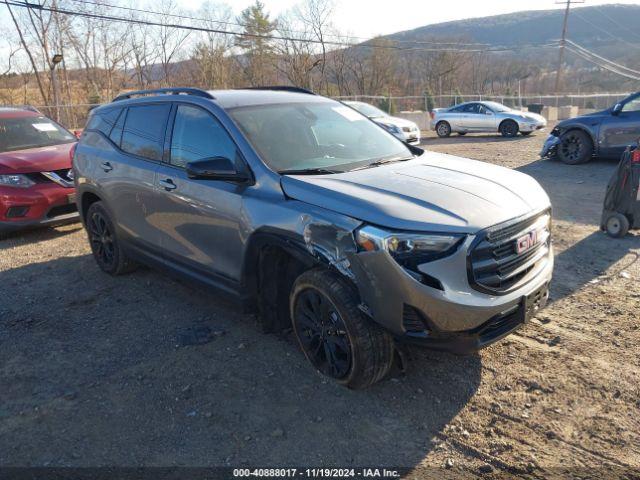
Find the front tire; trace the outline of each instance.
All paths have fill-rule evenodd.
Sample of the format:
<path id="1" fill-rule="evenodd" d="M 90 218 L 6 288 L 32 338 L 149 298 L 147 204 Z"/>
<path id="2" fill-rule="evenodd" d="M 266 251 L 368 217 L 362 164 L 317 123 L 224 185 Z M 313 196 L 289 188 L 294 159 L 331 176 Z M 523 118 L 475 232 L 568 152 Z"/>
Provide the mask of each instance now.
<path id="1" fill-rule="evenodd" d="M 449 123 L 445 121 L 440 121 L 436 126 L 436 131 L 437 135 L 441 138 L 445 138 L 450 136 L 451 132 L 451 127 Z"/>
<path id="2" fill-rule="evenodd" d="M 392 337 L 378 325 L 364 315 L 358 306 L 357 296 L 353 288 L 343 279 L 336 274 L 324 269 L 314 269 L 301 274 L 294 283 L 290 298 L 290 309 L 294 332 L 305 357 L 317 370 L 333 379 L 338 383 L 352 389 L 365 388 L 383 379 L 390 371 L 393 361 L 394 346 Z"/>
<path id="3" fill-rule="evenodd" d="M 570 130 L 562 136 L 560 145 L 557 147 L 558 156 L 563 163 L 571 165 L 576 165 L 585 163 L 589 161 L 593 154 L 593 144 L 590 137 L 584 132 L 580 130 Z"/>
<path id="4" fill-rule="evenodd" d="M 88 208 L 85 221 L 90 244 L 93 255 L 96 262 L 102 271 L 115 276 L 130 272 L 135 269 L 136 265 L 126 255 L 122 248 L 116 233 L 113 222 L 101 201 L 97 201 Z"/>
<path id="5" fill-rule="evenodd" d="M 534 132 L 530 131 L 527 131 L 529 132 L 521 132 L 520 131 L 521 135 L 526 136 L 528 136 L 532 134 Z"/>
<path id="6" fill-rule="evenodd" d="M 515 121 L 511 120 L 506 120 L 500 124 L 499 131 L 503 137 L 508 138 L 512 138 L 518 135 L 519 130 L 519 126 Z"/>

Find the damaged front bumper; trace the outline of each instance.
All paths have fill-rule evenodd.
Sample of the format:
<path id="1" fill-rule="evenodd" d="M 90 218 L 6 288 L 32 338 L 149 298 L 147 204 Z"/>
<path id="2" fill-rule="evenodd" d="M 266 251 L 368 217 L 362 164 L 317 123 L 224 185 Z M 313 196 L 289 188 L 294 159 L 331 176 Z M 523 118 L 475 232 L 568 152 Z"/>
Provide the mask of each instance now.
<path id="1" fill-rule="evenodd" d="M 561 142 L 560 137 L 554 134 L 550 134 L 546 140 L 540 153 L 540 158 L 551 158 L 556 156 L 557 149 Z"/>
<path id="2" fill-rule="evenodd" d="M 419 266 L 424 276 L 420 282 L 404 269 L 387 253 L 382 251 L 357 253 L 350 259 L 351 267 L 355 274 L 364 309 L 378 323 L 394 334 L 398 340 L 457 353 L 470 353 L 486 346 L 502 338 L 519 327 L 539 309 L 545 306 L 548 296 L 548 287 L 553 271 L 553 247 L 532 273 L 525 284 L 505 294 L 488 294 L 475 290 L 470 286 L 467 274 L 467 251 L 474 238 L 470 238 L 451 256 Z"/>

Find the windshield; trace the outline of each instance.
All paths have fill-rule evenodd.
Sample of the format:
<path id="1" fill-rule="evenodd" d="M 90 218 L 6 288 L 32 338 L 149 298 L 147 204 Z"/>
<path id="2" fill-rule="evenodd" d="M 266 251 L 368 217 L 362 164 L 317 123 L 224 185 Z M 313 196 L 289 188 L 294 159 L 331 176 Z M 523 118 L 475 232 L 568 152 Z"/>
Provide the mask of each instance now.
<path id="1" fill-rule="evenodd" d="M 361 102 L 345 102 L 346 104 L 355 109 L 364 115 L 371 118 L 385 117 L 389 115 L 385 112 L 369 104 Z"/>
<path id="2" fill-rule="evenodd" d="M 344 171 L 381 161 L 412 158 L 412 153 L 404 144 L 359 113 L 340 103 L 324 102 L 258 105 L 231 109 L 229 113 L 243 131 L 264 162 L 275 171 L 281 172 L 291 170 L 320 169 Z"/>
<path id="3" fill-rule="evenodd" d="M 73 142 L 77 140 L 75 136 L 63 128 L 44 116 L 38 117 L 8 118 L 0 118 L 0 151 L 12 151 L 60 144 Z"/>
<path id="4" fill-rule="evenodd" d="M 493 111 L 496 112 L 506 112 L 511 110 L 510 108 L 502 104 L 495 102 L 487 101 L 489 102 L 482 102 L 482 103 Z"/>

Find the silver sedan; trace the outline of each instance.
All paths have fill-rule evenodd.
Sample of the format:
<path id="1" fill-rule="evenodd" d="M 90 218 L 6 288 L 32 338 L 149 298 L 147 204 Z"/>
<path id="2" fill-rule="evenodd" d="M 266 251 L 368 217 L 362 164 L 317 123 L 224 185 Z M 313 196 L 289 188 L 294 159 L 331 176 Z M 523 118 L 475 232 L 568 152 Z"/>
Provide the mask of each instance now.
<path id="1" fill-rule="evenodd" d="M 472 132 L 499 132 L 505 137 L 515 137 L 519 132 L 523 135 L 528 135 L 537 130 L 545 128 L 547 124 L 546 119 L 539 114 L 515 110 L 499 103 L 487 101 L 469 102 L 442 109 L 434 109 L 431 114 L 431 128 L 435 130 L 439 137 L 447 137 L 453 132 L 463 135 Z"/>

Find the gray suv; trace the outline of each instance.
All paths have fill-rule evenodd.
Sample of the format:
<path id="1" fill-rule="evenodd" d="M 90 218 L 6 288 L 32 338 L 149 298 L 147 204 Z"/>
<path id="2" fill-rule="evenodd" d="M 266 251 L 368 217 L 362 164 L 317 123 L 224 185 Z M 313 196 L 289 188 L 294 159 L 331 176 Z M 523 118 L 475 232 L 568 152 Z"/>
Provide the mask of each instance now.
<path id="1" fill-rule="evenodd" d="M 472 352 L 501 338 L 517 328 L 546 303 L 553 265 L 550 200 L 538 183 L 526 174 L 489 164 L 425 151 L 402 142 L 350 107 L 301 89 L 283 87 L 218 91 L 177 88 L 127 93 L 93 111 L 74 155 L 74 168 L 78 205 L 96 262 L 102 270 L 115 276 L 131 270 L 136 263 L 150 264 L 217 289 L 249 311 L 257 312 L 264 330 L 271 332 L 292 328 L 303 352 L 316 369 L 351 388 L 363 388 L 380 380 L 391 370 L 397 343 L 406 342 L 461 353 Z"/>

